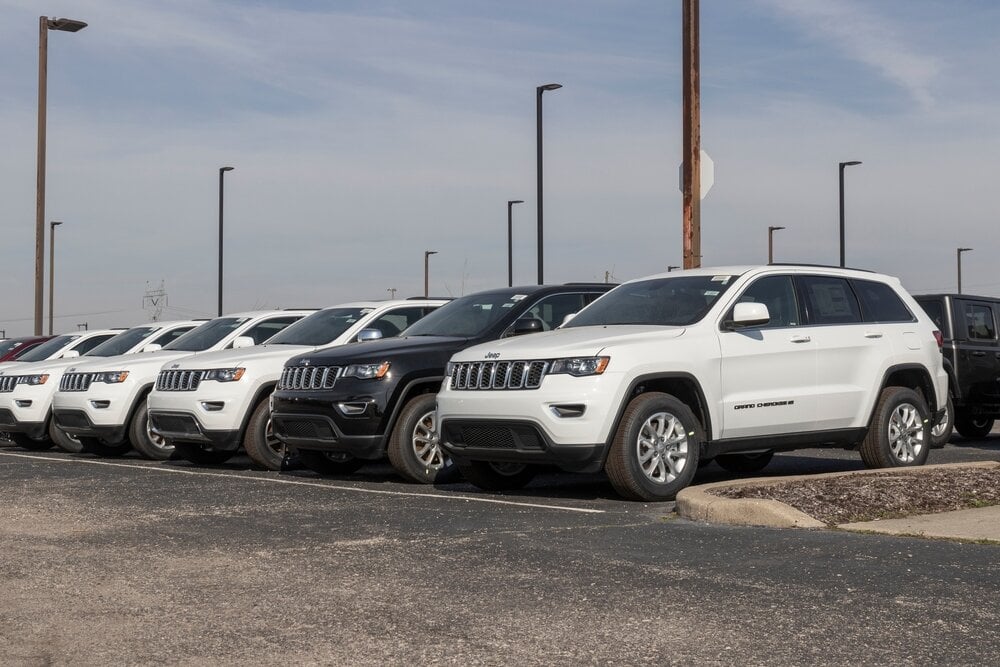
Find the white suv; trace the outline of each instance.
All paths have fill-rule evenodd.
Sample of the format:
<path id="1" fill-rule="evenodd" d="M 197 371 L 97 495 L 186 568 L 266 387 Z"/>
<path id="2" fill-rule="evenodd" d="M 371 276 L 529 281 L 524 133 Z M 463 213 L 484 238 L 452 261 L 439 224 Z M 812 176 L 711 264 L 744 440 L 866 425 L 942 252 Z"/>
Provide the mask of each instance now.
<path id="1" fill-rule="evenodd" d="M 147 400 L 151 429 L 171 443 L 182 458 L 201 463 L 217 463 L 229 459 L 242 444 L 252 460 L 266 469 L 281 470 L 285 448 L 271 435 L 269 401 L 286 361 L 299 354 L 324 348 L 394 336 L 446 301 L 409 299 L 341 304 L 318 311 L 289 327 L 259 347 L 203 353 L 164 365 Z"/>
<path id="2" fill-rule="evenodd" d="M 571 472 L 605 470 L 618 493 L 633 500 L 667 500 L 691 482 L 699 463 L 713 459 L 727 469 L 748 472 L 764 468 L 775 451 L 821 446 L 857 449 L 868 467 L 913 466 L 927 461 L 930 426 L 942 415 L 947 399 L 947 376 L 942 366 L 940 332 L 895 278 L 874 273 L 824 267 L 773 266 L 696 269 L 627 282 L 594 302 L 558 330 L 471 347 L 454 356 L 437 401 L 440 442 L 470 481 L 484 489 L 512 488 L 528 483 L 538 463 L 555 464 Z"/>
<path id="3" fill-rule="evenodd" d="M 101 330 L 86 330 L 57 335 L 36 346 L 13 360 L 0 363 L 0 370 L 11 374 L 27 364 L 47 360 L 77 357 L 85 354 L 95 347 L 125 330 L 124 328 Z"/>
<path id="4" fill-rule="evenodd" d="M 134 447 L 142 456 L 153 459 L 168 459 L 173 453 L 173 447 L 148 430 L 146 398 L 163 363 L 199 352 L 256 345 L 263 342 L 289 325 L 314 311 L 310 310 L 240 312 L 209 321 L 181 336 L 160 350 L 141 355 L 124 355 L 74 365 L 65 371 L 53 400 L 53 416 L 58 427 L 81 442 L 84 450 L 103 456 L 121 456 Z"/>
<path id="5" fill-rule="evenodd" d="M 0 429 L 9 432 L 12 440 L 24 449 L 39 450 L 50 449 L 54 444 L 65 451 L 81 452 L 81 445 L 75 438 L 71 438 L 57 428 L 51 419 L 52 400 L 65 370 L 74 365 L 105 357 L 136 353 L 145 349 L 157 349 L 199 325 L 196 321 L 156 322 L 122 331 L 89 350 L 83 357 L 72 356 L 18 365 L 0 372 Z"/>

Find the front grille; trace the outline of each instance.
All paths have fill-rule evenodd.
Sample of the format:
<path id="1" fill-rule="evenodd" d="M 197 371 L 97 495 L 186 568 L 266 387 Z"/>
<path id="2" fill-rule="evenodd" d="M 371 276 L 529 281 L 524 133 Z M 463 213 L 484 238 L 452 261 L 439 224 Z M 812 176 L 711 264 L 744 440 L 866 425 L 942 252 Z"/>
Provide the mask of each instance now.
<path id="1" fill-rule="evenodd" d="M 94 373 L 78 372 L 80 373 L 67 373 L 61 378 L 59 390 L 67 392 L 87 391 L 89 388 L 94 378 L 98 374 Z"/>
<path id="2" fill-rule="evenodd" d="M 342 368 L 338 366 L 294 366 L 284 368 L 277 389 L 298 390 L 309 390 L 332 389 L 341 373 Z"/>
<path id="3" fill-rule="evenodd" d="M 6 393 L 11 392 L 18 383 L 20 379 L 20 376 L 0 376 L 0 392 Z"/>
<path id="4" fill-rule="evenodd" d="M 197 389 L 206 372 L 203 370 L 163 370 L 158 374 L 155 387 L 157 391 L 193 391 Z"/>
<path id="5" fill-rule="evenodd" d="M 543 440 L 535 427 L 528 424 L 488 425 L 450 421 L 445 423 L 444 430 L 444 437 L 447 442 L 455 446 L 479 449 L 502 449 L 539 450 L 543 449 Z"/>
<path id="6" fill-rule="evenodd" d="M 451 374 L 451 389 L 456 390 L 473 390 L 538 389 L 548 368 L 548 362 L 539 360 L 533 361 L 492 361 L 455 363 Z"/>
<path id="7" fill-rule="evenodd" d="M 150 413 L 149 420 L 152 429 L 158 432 L 173 434 L 182 434 L 196 436 L 201 434 L 195 418 L 189 415 L 181 415 Z"/>

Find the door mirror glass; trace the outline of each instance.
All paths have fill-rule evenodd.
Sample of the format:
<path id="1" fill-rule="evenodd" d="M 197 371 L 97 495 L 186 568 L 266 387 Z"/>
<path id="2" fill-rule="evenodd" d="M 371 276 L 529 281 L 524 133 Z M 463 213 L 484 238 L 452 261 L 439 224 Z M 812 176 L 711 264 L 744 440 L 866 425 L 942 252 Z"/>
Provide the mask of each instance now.
<path id="1" fill-rule="evenodd" d="M 382 333 L 379 329 L 369 328 L 360 331 L 357 337 L 357 341 L 361 342 L 377 340 L 384 338 Z"/>

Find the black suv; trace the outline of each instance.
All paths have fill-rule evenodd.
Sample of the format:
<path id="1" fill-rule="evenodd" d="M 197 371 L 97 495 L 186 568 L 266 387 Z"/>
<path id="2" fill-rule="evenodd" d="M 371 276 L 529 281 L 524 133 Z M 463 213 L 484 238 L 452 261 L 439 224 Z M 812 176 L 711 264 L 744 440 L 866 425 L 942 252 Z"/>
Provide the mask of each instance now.
<path id="1" fill-rule="evenodd" d="M 468 347 L 500 338 L 553 329 L 614 286 L 610 284 L 572 283 L 564 285 L 503 288 L 465 296 L 443 306 L 407 329 L 401 337 L 300 355 L 287 361 L 272 401 L 273 434 L 292 450 L 296 449 L 303 464 L 320 474 L 343 474 L 355 471 L 367 461 L 388 456 L 395 469 L 409 480 L 427 483 L 444 482 L 458 477 L 457 469 L 439 447 L 435 418 L 435 399 L 451 355 Z"/>
<path id="2" fill-rule="evenodd" d="M 1000 299 L 959 294 L 914 295 L 916 300 L 935 323 L 944 336 L 943 361 L 949 376 L 949 398 L 947 415 L 932 429 L 932 444 L 939 447 L 949 441 L 953 428 L 964 438 L 983 438 L 991 432 L 995 419 L 1000 417 L 1000 347 L 997 324 L 1000 313 Z"/>

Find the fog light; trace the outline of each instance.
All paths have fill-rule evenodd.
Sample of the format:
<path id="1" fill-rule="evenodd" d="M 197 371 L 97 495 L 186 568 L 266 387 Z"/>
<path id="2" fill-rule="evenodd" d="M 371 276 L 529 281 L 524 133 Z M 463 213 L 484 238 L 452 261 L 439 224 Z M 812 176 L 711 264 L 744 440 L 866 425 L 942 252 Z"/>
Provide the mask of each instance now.
<path id="1" fill-rule="evenodd" d="M 581 417 L 585 412 L 586 406 L 582 404 L 564 404 L 560 405 L 553 405 L 549 407 L 557 417 L 564 418 L 570 418 Z"/>
<path id="2" fill-rule="evenodd" d="M 15 403 L 17 407 L 26 408 L 32 406 L 32 400 L 16 399 Z"/>
<path id="3" fill-rule="evenodd" d="M 224 407 L 224 401 L 201 401 L 200 404 L 203 409 L 207 411 L 212 412 L 221 411 Z"/>
<path id="4" fill-rule="evenodd" d="M 363 402 L 343 402 L 337 404 L 338 409 L 344 414 L 350 416 L 355 416 L 363 414 L 367 409 L 369 403 Z"/>
<path id="5" fill-rule="evenodd" d="M 91 400 L 90 402 L 92 406 L 96 409 L 107 409 L 110 405 L 110 400 Z"/>

